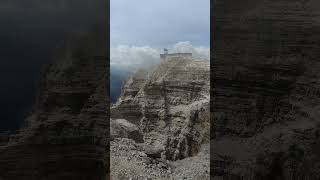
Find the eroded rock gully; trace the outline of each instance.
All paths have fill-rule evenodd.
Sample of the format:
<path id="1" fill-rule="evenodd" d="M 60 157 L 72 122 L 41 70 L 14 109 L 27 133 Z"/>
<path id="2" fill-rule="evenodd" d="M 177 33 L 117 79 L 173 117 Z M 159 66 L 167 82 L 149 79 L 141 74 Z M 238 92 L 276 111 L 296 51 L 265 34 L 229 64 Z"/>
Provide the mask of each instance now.
<path id="1" fill-rule="evenodd" d="M 320 172 L 319 165 L 319 99 L 319 47 L 318 43 L 320 27 L 313 17 L 318 17 L 316 10 L 319 6 L 316 1 L 274 1 L 270 0 L 258 1 L 247 1 L 241 4 L 226 0 L 217 2 L 216 7 L 215 48 L 214 59 L 212 68 L 213 76 L 213 93 L 211 104 L 212 112 L 211 167 L 211 179 L 236 179 L 259 180 L 273 179 L 292 180 L 319 179 Z"/>

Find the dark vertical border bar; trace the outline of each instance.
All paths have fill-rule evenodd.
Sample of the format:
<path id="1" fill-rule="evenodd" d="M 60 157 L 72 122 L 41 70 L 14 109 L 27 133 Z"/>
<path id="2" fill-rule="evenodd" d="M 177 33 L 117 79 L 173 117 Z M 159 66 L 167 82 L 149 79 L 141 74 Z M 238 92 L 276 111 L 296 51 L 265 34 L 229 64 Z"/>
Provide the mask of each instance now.
<path id="1" fill-rule="evenodd" d="M 53 55 L 44 60 L 44 66 L 41 72 L 41 77 L 37 83 L 37 96 L 30 115 L 25 119 L 24 125 L 16 132 L 10 134 L 4 138 L 0 133 L 0 180 L 104 180 L 109 179 L 109 163 L 110 159 L 109 152 L 109 75 L 110 49 L 109 45 L 110 39 L 110 2 L 106 0 L 63 1 L 62 5 L 54 1 L 35 1 L 25 2 L 28 7 L 21 6 L 20 2 L 14 1 L 8 2 L 9 12 L 12 5 L 14 11 L 21 8 L 28 16 L 21 19 L 35 22 L 29 26 L 35 28 L 31 34 L 35 35 L 44 28 L 58 37 L 52 37 L 53 44 L 59 41 L 57 49 L 52 48 Z M 57 25 L 57 29 L 50 28 L 52 24 L 48 23 L 49 19 L 63 23 Z M 41 41 L 37 41 L 31 50 L 38 50 L 42 46 Z M 37 24 L 39 10 L 48 16 L 39 17 L 44 22 Z M 51 10 L 48 14 L 37 8 L 43 6 Z M 21 42 L 15 42 L 15 46 L 19 47 Z M 55 7 L 48 6 L 51 2 Z"/>
<path id="2" fill-rule="evenodd" d="M 318 121 L 320 112 L 319 79 L 320 26 L 319 15 L 320 3 L 316 1 L 282 0 L 243 0 L 239 1 L 227 0 L 217 0 L 211 5 L 212 31 L 211 40 L 213 51 L 213 58 L 211 62 L 211 115 L 211 179 L 236 180 L 256 180 L 279 179 L 283 180 L 318 179 L 320 175 L 319 166 L 319 138 L 320 126 Z"/>
<path id="3" fill-rule="evenodd" d="M 217 11 L 216 4 L 216 0 L 212 0 L 211 2 L 210 0 L 210 179 L 213 179 L 214 175 L 214 171 L 212 161 L 211 155 L 213 154 L 213 144 L 212 142 L 214 138 L 214 110 L 213 106 L 214 100 L 214 88 L 215 84 L 214 79 L 214 68 L 215 54 L 216 44 L 214 41 L 216 34 L 215 35 L 216 21 L 216 9 Z"/>
<path id="4" fill-rule="evenodd" d="M 106 17 L 105 25 L 107 37 L 107 39 L 106 43 L 108 43 L 106 50 L 107 52 L 107 59 L 108 63 L 106 80 L 105 84 L 107 88 L 106 89 L 107 103 L 106 101 L 107 109 L 107 120 L 106 118 L 108 130 L 107 133 L 106 152 L 106 161 L 105 159 L 106 167 L 106 180 L 107 180 L 111 179 L 110 168 L 110 131 L 111 133 L 110 126 L 110 106 L 111 102 L 110 95 L 110 61 L 111 63 L 110 54 L 110 12 L 111 14 L 110 5 L 110 0 L 103 0 L 105 1 L 107 6 Z"/>

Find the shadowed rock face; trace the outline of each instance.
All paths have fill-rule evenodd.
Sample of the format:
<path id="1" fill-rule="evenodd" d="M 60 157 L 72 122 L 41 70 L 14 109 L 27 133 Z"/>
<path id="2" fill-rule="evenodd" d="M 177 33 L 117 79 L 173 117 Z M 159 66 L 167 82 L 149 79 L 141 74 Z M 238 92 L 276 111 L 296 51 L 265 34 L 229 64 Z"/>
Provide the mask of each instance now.
<path id="1" fill-rule="evenodd" d="M 26 126 L 19 131 L 19 133 L 10 136 L 8 143 L 0 147 L 0 175 L 4 180 L 27 179 L 25 180 L 46 179 L 50 180 L 63 179 L 69 180 L 90 179 L 106 179 L 106 167 L 108 167 L 108 153 L 106 149 L 108 138 L 108 131 L 109 127 L 108 120 L 108 89 L 106 88 L 109 82 L 107 78 L 108 66 L 105 49 L 107 44 L 105 40 L 101 40 L 102 34 L 94 30 L 88 34 L 73 38 L 66 46 L 54 59 L 54 63 L 49 65 L 44 69 L 42 78 L 39 84 L 39 90 L 36 103 L 33 111 L 26 121 Z"/>
<path id="2" fill-rule="evenodd" d="M 318 34 L 320 30 L 319 25 L 312 16 L 319 17 L 315 13 L 314 1 L 280 1 L 265 0 L 254 2 L 254 6 L 247 9 L 240 4 L 230 1 L 217 1 L 215 17 L 216 21 L 214 29 L 215 39 L 213 70 L 214 91 L 211 103 L 212 118 L 211 155 L 211 172 L 213 178 L 258 180 L 267 179 L 282 179 L 287 180 L 310 179 L 318 179 L 320 172 L 318 167 L 319 151 L 318 141 L 319 123 L 319 76 L 317 72 L 320 68 L 318 60 L 319 56 Z"/>
<path id="3" fill-rule="evenodd" d="M 111 109 L 111 118 L 123 118 L 136 125 L 140 128 L 144 137 L 144 143 L 158 150 L 157 156 L 167 159 L 174 160 L 186 158 L 197 154 L 200 148 L 201 144 L 207 142 L 209 138 L 209 61 L 193 59 L 189 57 L 175 57 L 162 62 L 159 66 L 148 72 L 144 71 L 140 71 L 129 78 L 117 103 Z"/>

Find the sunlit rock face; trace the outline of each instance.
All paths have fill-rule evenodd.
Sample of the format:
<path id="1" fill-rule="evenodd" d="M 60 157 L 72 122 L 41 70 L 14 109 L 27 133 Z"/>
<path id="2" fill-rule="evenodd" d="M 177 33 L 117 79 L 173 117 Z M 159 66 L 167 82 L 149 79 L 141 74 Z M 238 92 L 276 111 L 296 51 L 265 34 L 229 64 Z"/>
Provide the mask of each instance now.
<path id="1" fill-rule="evenodd" d="M 320 174 L 318 166 L 319 155 L 318 138 L 319 129 L 318 116 L 320 112 L 319 105 L 319 76 L 317 72 L 319 68 L 319 39 L 319 23 L 313 17 L 319 17 L 316 13 L 316 1 L 274 1 L 270 0 L 254 1 L 248 0 L 240 4 L 230 1 L 219 1 L 216 5 L 216 23 L 214 28 L 215 40 L 215 50 L 212 70 L 213 74 L 213 97 L 211 101 L 212 120 L 211 143 L 211 178 L 242 179 L 282 179 L 286 180 L 305 179 L 318 179 Z"/>
<path id="2" fill-rule="evenodd" d="M 111 109 L 111 118 L 123 118 L 138 126 L 142 132 L 144 137 L 144 143 L 158 149 L 159 157 L 172 160 L 181 159 L 198 154 L 201 144 L 208 142 L 209 137 L 209 60 L 195 59 L 191 57 L 173 57 L 168 58 L 153 69 L 145 70 L 140 70 L 130 77 L 124 86 L 120 97 L 118 101 Z"/>
<path id="3" fill-rule="evenodd" d="M 108 63 L 105 49 L 107 44 L 100 32 L 95 30 L 86 35 L 76 36 L 70 39 L 61 50 L 57 52 L 52 64 L 47 65 L 44 69 L 39 83 L 37 99 L 31 114 L 26 120 L 25 125 L 18 133 L 9 137 L 8 143 L 0 147 L 0 176 L 4 179 L 49 179 L 106 179 L 107 169 L 109 162 L 107 148 L 109 124 L 108 111 L 109 106 L 108 97 Z"/>

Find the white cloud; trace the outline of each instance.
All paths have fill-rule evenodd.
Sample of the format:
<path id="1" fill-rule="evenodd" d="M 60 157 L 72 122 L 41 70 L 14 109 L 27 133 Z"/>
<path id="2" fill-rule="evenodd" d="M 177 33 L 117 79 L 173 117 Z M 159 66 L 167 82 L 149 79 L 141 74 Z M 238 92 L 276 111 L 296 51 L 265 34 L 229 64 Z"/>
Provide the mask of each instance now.
<path id="1" fill-rule="evenodd" d="M 160 54 L 164 50 L 157 48 L 153 48 L 149 46 L 131 46 L 121 45 L 110 49 L 112 50 L 110 52 L 111 60 L 111 64 L 110 62 L 111 67 L 126 68 L 134 70 L 141 67 L 145 67 L 149 65 L 154 65 L 160 61 Z M 173 45 L 173 48 L 169 49 L 169 53 L 178 53 L 176 52 L 185 53 L 192 53 L 194 57 L 209 59 L 210 57 L 210 48 L 199 46 L 201 47 L 195 47 L 188 41 L 183 42 L 179 42 Z"/>
<path id="2" fill-rule="evenodd" d="M 123 67 L 130 68 L 137 68 L 146 65 L 150 65 L 159 62 L 159 56 L 160 52 L 158 49 L 152 48 L 148 46 L 139 47 L 133 46 L 126 46 L 122 45 L 115 48 L 111 48 L 110 54 L 111 58 L 111 61 L 110 65 L 113 66 Z"/>
<path id="3" fill-rule="evenodd" d="M 206 59 L 210 59 L 210 48 L 204 47 L 203 46 L 197 47 L 192 46 L 191 42 L 189 41 L 182 41 L 184 42 L 179 42 L 175 44 L 173 48 L 173 52 L 188 53 L 192 53 L 194 57 L 202 58 Z"/>

